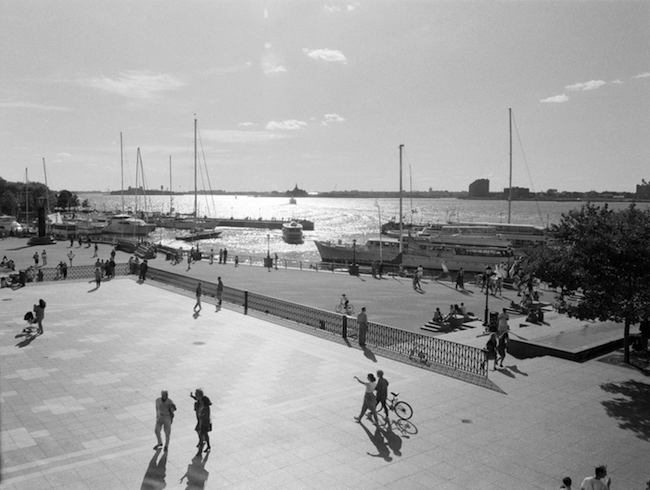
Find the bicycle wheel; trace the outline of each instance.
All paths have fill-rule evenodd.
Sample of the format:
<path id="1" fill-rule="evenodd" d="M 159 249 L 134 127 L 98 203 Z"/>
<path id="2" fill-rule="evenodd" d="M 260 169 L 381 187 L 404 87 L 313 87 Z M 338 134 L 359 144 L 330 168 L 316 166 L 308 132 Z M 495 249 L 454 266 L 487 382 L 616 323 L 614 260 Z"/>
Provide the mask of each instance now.
<path id="1" fill-rule="evenodd" d="M 354 306 L 351 304 L 350 304 L 347 309 L 347 312 L 350 316 L 354 315 L 355 309 L 354 311 Z"/>
<path id="2" fill-rule="evenodd" d="M 398 401 L 395 406 L 395 411 L 398 417 L 403 420 L 407 420 L 411 418 L 413 414 L 413 411 L 411 407 L 408 403 L 402 401 Z"/>
<path id="3" fill-rule="evenodd" d="M 341 304 L 340 304 L 338 305 L 337 305 L 335 309 L 336 313 L 342 313 L 343 309 Z"/>

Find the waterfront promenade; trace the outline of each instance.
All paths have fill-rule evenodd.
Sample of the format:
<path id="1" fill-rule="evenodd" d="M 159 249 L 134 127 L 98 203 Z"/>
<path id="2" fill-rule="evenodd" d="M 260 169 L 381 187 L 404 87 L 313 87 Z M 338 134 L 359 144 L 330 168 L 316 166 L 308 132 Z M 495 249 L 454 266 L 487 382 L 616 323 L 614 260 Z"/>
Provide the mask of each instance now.
<path id="1" fill-rule="evenodd" d="M 331 342 L 230 310 L 205 303 L 200 315 L 192 315 L 193 298 L 146 282 L 138 285 L 133 278 L 116 278 L 95 290 L 94 282 L 78 281 L 32 284 L 18 290 L 0 289 L 2 316 L 0 340 L 2 423 L 2 489 L 33 489 L 234 488 L 344 488 L 537 489 L 558 488 L 562 477 L 570 475 L 576 488 L 597 464 L 606 463 L 615 489 L 644 489 L 650 445 L 649 383 L 639 371 L 594 360 L 582 364 L 546 357 L 523 360 L 507 358 L 505 370 L 489 373 L 502 392 L 489 390 L 361 351 L 353 345 Z M 395 391 L 415 408 L 411 426 L 375 427 L 369 423 L 355 424 L 364 389 L 352 378 L 382 368 Z M 190 391 L 202 387 L 213 402 L 213 451 L 201 460 L 194 459 L 196 439 Z M 169 455 L 153 452 L 154 399 L 166 388 L 179 409 L 174 425 Z M 244 270 L 252 284 L 280 283 L 283 273 L 256 268 L 212 265 L 230 286 L 264 292 L 237 282 Z M 20 337 L 24 315 L 40 297 L 47 300 L 45 334 L 30 341 Z M 329 273 L 337 283 L 327 287 L 314 280 L 315 271 L 286 275 L 318 297 L 318 287 L 334 288 L 360 279 Z M 34 254 L 34 249 L 6 250 L 8 241 L 0 242 L 0 254 Z M 207 264 L 195 264 L 189 273 L 217 276 Z M 67 249 L 59 244 L 47 249 L 53 256 Z M 407 289 L 395 301 L 415 292 Z"/>

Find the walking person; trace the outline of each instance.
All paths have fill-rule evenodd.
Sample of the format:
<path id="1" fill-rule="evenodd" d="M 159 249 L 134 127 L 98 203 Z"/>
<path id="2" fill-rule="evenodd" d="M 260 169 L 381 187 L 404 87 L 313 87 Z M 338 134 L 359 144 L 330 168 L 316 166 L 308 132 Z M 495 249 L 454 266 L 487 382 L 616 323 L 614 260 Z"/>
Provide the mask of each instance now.
<path id="1" fill-rule="evenodd" d="M 99 267 L 96 267 L 94 272 L 96 285 L 96 288 L 99 288 L 101 284 L 102 275 L 101 271 Z"/>
<path id="2" fill-rule="evenodd" d="M 42 261 L 42 265 L 45 266 L 47 265 L 47 253 L 44 249 L 41 255 Z"/>
<path id="3" fill-rule="evenodd" d="M 194 306 L 194 311 L 196 312 L 198 306 L 198 311 L 201 311 L 202 307 L 201 304 L 202 288 L 202 284 L 203 283 L 199 282 L 195 291 L 196 300 L 196 304 Z"/>
<path id="4" fill-rule="evenodd" d="M 361 311 L 357 318 L 357 323 L 359 332 L 358 335 L 358 342 L 361 347 L 365 347 L 366 343 L 366 339 L 368 327 L 368 320 L 366 312 L 366 307 L 362 307 Z"/>
<path id="5" fill-rule="evenodd" d="M 237 268 L 239 264 L 239 259 L 238 255 L 235 255 L 234 264 L 235 264 L 235 268 Z"/>
<path id="6" fill-rule="evenodd" d="M 37 334 L 42 335 L 44 332 L 42 323 L 44 319 L 44 311 L 46 307 L 46 303 L 43 299 L 39 299 L 39 303 L 34 305 L 33 309 L 38 327 L 37 330 Z"/>
<path id="7" fill-rule="evenodd" d="M 508 323 L 509 317 L 506 308 L 503 308 L 501 313 L 498 316 L 498 326 L 497 330 L 500 337 L 509 331 L 509 327 Z"/>
<path id="8" fill-rule="evenodd" d="M 220 307 L 221 307 L 222 301 L 223 288 L 224 286 L 220 276 L 218 278 L 218 282 L 216 290 L 216 296 L 217 302 L 216 307 L 216 311 L 219 311 Z"/>
<path id="9" fill-rule="evenodd" d="M 191 268 L 192 255 L 192 251 L 191 250 L 188 254 L 187 259 L 187 263 L 188 265 L 187 270 L 188 272 Z"/>
<path id="10" fill-rule="evenodd" d="M 36 267 L 39 263 L 39 256 L 38 252 L 35 252 L 33 256 L 34 262 Z"/>
<path id="11" fill-rule="evenodd" d="M 152 448 L 156 450 L 162 448 L 161 429 L 164 429 L 165 439 L 164 451 L 167 451 L 170 441 L 171 427 L 176 409 L 176 407 L 172 400 L 168 396 L 168 392 L 163 390 L 160 397 L 155 401 L 156 413 L 156 422 L 154 431 L 157 439 L 157 445 Z"/>
<path id="12" fill-rule="evenodd" d="M 364 399 L 360 414 L 358 417 L 354 417 L 357 423 L 361 423 L 362 418 L 369 409 L 372 417 L 376 426 L 378 423 L 376 408 L 377 402 L 374 393 L 377 383 L 373 373 L 368 373 L 367 377 L 368 381 L 364 382 L 356 376 L 354 378 L 361 384 L 365 385 L 365 390 Z"/>
<path id="13" fill-rule="evenodd" d="M 383 409 L 385 414 L 385 420 L 388 421 L 389 415 L 388 413 L 387 398 L 389 382 L 384 376 L 384 372 L 382 370 L 378 370 L 377 373 L 378 378 L 376 388 L 376 396 L 377 404 L 381 405 L 380 409 Z"/>
<path id="14" fill-rule="evenodd" d="M 508 339 L 509 341 L 509 336 L 507 332 L 504 332 L 499 338 L 497 346 L 498 359 L 495 362 L 495 366 L 496 368 L 497 361 L 503 369 L 503 362 L 506 356 L 507 347 Z"/>
<path id="15" fill-rule="evenodd" d="M 196 413 L 197 423 L 195 429 L 199 436 L 199 440 L 197 447 L 199 448 L 198 453 L 203 452 L 203 446 L 207 444 L 206 452 L 211 451 L 209 433 L 212 429 L 211 418 L 211 406 L 212 404 L 209 398 L 205 396 L 202 389 L 196 389 L 194 395 L 190 394 L 191 397 L 195 399 L 194 409 Z"/>
<path id="16" fill-rule="evenodd" d="M 581 485 L 581 490 L 609 490 L 611 484 L 611 480 L 607 475 L 607 470 L 605 465 L 601 465 L 595 468 L 595 476 L 591 477 L 586 477 L 583 481 Z"/>
<path id="17" fill-rule="evenodd" d="M 94 255 L 92 256 L 93 258 L 98 257 L 98 245 L 96 242 L 94 245 Z"/>
<path id="18" fill-rule="evenodd" d="M 209 264 L 212 265 L 214 260 L 214 250 L 215 249 L 211 248 L 209 256 Z"/>
<path id="19" fill-rule="evenodd" d="M 217 263 L 222 264 L 223 260 L 223 249 L 220 249 L 219 252 L 219 262 Z"/>
<path id="20" fill-rule="evenodd" d="M 147 259 L 144 259 L 142 263 L 140 264 L 140 268 L 139 281 L 144 282 L 146 278 L 146 274 L 148 269 L 148 263 Z"/>
<path id="21" fill-rule="evenodd" d="M 223 251 L 223 264 L 226 264 L 227 262 L 227 255 L 228 253 L 227 248 L 224 248 Z"/>
<path id="22" fill-rule="evenodd" d="M 70 267 L 72 267 L 73 263 L 73 259 L 75 256 L 75 254 L 71 250 L 67 255 L 68 258 L 70 262 Z"/>
<path id="23" fill-rule="evenodd" d="M 498 343 L 497 333 L 493 332 L 488 340 L 484 349 L 485 354 L 486 358 L 483 363 L 489 370 L 489 360 L 494 360 L 494 366 L 493 370 L 496 370 L 496 364 L 497 352 L 496 350 Z"/>
<path id="24" fill-rule="evenodd" d="M 455 288 L 456 290 L 460 287 L 461 290 L 464 290 L 464 270 L 462 267 L 459 271 L 456 279 L 456 283 Z"/>

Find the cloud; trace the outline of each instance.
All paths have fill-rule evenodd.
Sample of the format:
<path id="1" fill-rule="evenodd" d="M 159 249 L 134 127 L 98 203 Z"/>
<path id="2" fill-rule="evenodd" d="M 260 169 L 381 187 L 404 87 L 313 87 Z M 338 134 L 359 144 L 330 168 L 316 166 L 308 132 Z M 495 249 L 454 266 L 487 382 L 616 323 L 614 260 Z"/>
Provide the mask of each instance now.
<path id="1" fill-rule="evenodd" d="M 284 121 L 269 121 L 267 124 L 265 129 L 270 130 L 299 130 L 308 125 L 305 121 L 291 120 L 286 120 Z"/>
<path id="2" fill-rule="evenodd" d="M 264 73 L 266 74 L 279 73 L 288 71 L 284 68 L 285 67 L 279 66 L 274 67 L 273 65 L 269 63 L 265 63 L 264 66 Z"/>
<path id="3" fill-rule="evenodd" d="M 5 108 L 33 109 L 37 110 L 52 111 L 60 111 L 64 112 L 71 111 L 71 109 L 66 107 L 54 106 L 34 103 L 30 102 L 22 101 L 0 101 L 0 107 Z"/>
<path id="4" fill-rule="evenodd" d="M 619 79 L 618 79 L 611 81 L 610 84 L 623 84 L 624 82 Z"/>
<path id="5" fill-rule="evenodd" d="M 540 102 L 545 103 L 563 103 L 568 101 L 569 97 L 564 94 L 560 94 L 562 95 L 553 96 L 545 99 L 540 100 Z"/>
<path id="6" fill-rule="evenodd" d="M 355 4 L 351 4 L 347 5 L 347 11 L 352 11 L 356 9 L 361 4 L 357 3 L 353 3 Z"/>
<path id="7" fill-rule="evenodd" d="M 69 153 L 65 152 L 60 152 L 62 153 L 57 153 L 56 156 L 61 157 L 69 157 L 73 156 Z"/>
<path id="8" fill-rule="evenodd" d="M 650 77 L 650 72 L 645 72 L 640 74 L 639 74 L 633 77 L 633 78 L 637 79 Z"/>
<path id="9" fill-rule="evenodd" d="M 238 124 L 239 127 L 254 127 L 255 125 L 254 123 L 250 122 L 243 122 Z"/>
<path id="10" fill-rule="evenodd" d="M 336 114 L 326 114 L 324 117 L 324 121 L 322 121 L 322 125 L 326 125 L 330 123 L 339 122 L 345 122 L 345 119 L 340 116 Z"/>
<path id="11" fill-rule="evenodd" d="M 606 85 L 606 82 L 601 80 L 590 80 L 592 81 L 581 83 L 577 83 L 564 87 L 568 90 L 576 91 L 579 90 L 591 90 L 599 88 L 604 85 Z"/>
<path id="12" fill-rule="evenodd" d="M 260 143 L 274 140 L 285 139 L 293 136 L 289 133 L 280 133 L 269 131 L 221 130 L 202 130 L 201 135 L 204 140 L 222 143 Z"/>
<path id="13" fill-rule="evenodd" d="M 327 49 L 321 49 L 311 50 L 304 47 L 302 51 L 310 57 L 317 60 L 321 60 L 329 62 L 338 62 L 347 63 L 347 58 L 340 52 L 342 51 Z"/>
<path id="14" fill-rule="evenodd" d="M 340 12 L 341 10 L 342 9 L 338 6 L 329 6 L 325 5 L 324 8 L 326 11 L 331 12 Z"/>
<path id="15" fill-rule="evenodd" d="M 89 78 L 82 81 L 83 84 L 101 90 L 130 98 L 139 99 L 154 99 L 159 97 L 162 92 L 164 92 L 177 89 L 186 85 L 183 81 L 171 75 L 165 74 L 156 74 L 144 71 L 131 71 L 122 73 L 117 78 L 101 77 Z"/>

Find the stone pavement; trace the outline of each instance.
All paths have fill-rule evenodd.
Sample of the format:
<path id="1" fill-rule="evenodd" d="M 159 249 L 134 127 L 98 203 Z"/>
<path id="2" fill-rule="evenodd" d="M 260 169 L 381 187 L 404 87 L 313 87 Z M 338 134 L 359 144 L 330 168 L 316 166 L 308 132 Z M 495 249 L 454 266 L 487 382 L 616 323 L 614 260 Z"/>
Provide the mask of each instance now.
<path id="1" fill-rule="evenodd" d="M 147 283 L 140 285 L 131 278 L 118 278 L 93 291 L 95 285 L 84 281 L 33 285 L 15 291 L 0 289 L 0 364 L 2 489 L 184 489 L 297 488 L 358 489 L 558 489 L 562 477 L 570 475 L 577 484 L 598 464 L 607 463 L 614 489 L 644 489 L 650 451 L 650 386 L 646 377 L 635 370 L 596 361 L 579 364 L 553 358 L 507 359 L 506 368 L 489 374 L 504 393 L 485 389 L 389 359 L 364 355 L 363 351 L 232 311 L 205 303 L 200 315 L 192 315 L 194 299 Z M 353 378 L 383 368 L 393 390 L 414 407 L 411 424 L 381 426 L 355 424 L 364 390 Z M 197 440 L 190 391 L 200 386 L 213 401 L 212 453 L 195 458 Z M 165 388 L 178 407 L 168 454 L 153 452 L 154 401 Z M 24 315 L 40 297 L 47 301 L 44 335 L 31 340 L 20 337 Z"/>

